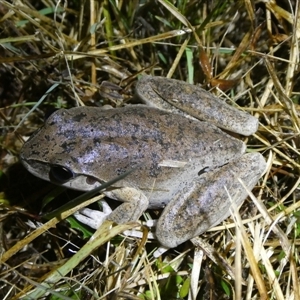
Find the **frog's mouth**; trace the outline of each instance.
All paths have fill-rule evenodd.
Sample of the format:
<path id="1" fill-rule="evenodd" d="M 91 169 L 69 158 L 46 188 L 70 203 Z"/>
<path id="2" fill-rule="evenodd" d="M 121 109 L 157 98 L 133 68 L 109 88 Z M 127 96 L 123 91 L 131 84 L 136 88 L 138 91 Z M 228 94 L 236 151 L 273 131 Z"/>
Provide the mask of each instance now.
<path id="1" fill-rule="evenodd" d="M 93 177 L 85 175 L 75 175 L 77 176 L 73 178 L 68 181 L 64 182 L 65 183 L 60 183 L 51 178 L 51 182 L 52 182 L 55 184 L 61 185 L 71 189 L 83 191 L 89 191 L 101 186 L 102 183 Z"/>
<path id="2" fill-rule="evenodd" d="M 23 160 L 21 155 L 21 161 L 25 168 L 32 174 L 37 177 L 45 180 L 50 181 L 48 174 L 49 172 L 49 166 L 46 164 L 41 163 L 43 162 L 38 162 L 35 160 Z"/>

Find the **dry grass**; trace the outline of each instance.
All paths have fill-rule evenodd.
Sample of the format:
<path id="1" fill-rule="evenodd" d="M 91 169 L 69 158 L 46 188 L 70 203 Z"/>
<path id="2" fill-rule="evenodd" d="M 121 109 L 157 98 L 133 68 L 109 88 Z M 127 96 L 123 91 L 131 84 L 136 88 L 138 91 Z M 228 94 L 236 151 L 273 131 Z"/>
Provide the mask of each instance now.
<path id="1" fill-rule="evenodd" d="M 0 1 L 0 56 L 1 171 L 1 252 L 0 294 L 2 299 L 18 299 L 26 292 L 31 293 L 23 299 L 128 299 L 300 299 L 299 237 L 300 233 L 299 186 L 299 46 L 300 30 L 298 1 L 176 1 L 176 8 L 166 1 L 128 1 L 19 1 Z M 260 119 L 259 131 L 247 141 L 249 149 L 262 152 L 268 163 L 267 171 L 238 213 L 221 225 L 202 236 L 203 241 L 194 240 L 196 248 L 190 242 L 169 251 L 162 258 L 154 259 L 150 253 L 157 243 L 146 243 L 146 228 L 143 239 L 114 237 L 125 228 L 133 228 L 135 224 L 111 227 L 107 224 L 95 233 L 91 241 L 84 240 L 74 220 L 70 220 L 72 227 L 61 219 L 54 218 L 35 230 L 27 224 L 35 221 L 40 210 L 50 211 L 77 195 L 73 192 L 61 193 L 50 186 L 29 176 L 27 172 L 15 164 L 23 137 L 28 135 L 41 125 L 44 112 L 50 108 L 71 107 L 81 104 L 122 106 L 130 99 L 138 75 L 142 72 L 175 78 L 203 84 L 217 94 L 226 97 Z M 70 210 L 59 216 L 63 219 L 74 212 Z M 85 230 L 85 237 L 91 234 Z"/>

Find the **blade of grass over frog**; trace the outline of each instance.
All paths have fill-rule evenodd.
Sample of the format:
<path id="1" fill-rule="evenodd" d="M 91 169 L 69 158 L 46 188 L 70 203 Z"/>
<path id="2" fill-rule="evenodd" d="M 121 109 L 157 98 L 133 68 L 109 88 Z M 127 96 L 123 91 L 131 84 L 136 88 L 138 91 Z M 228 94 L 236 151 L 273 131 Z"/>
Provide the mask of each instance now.
<path id="1" fill-rule="evenodd" d="M 68 207 L 66 212 L 60 211 L 59 213 L 59 217 L 55 217 L 46 223 L 39 227 L 29 234 L 23 239 L 15 244 L 15 245 L 5 252 L 1 258 L 0 263 L 4 263 L 6 261 L 16 253 L 22 249 L 27 245 L 33 240 L 42 234 L 48 229 L 53 227 L 63 219 L 68 217 L 80 209 L 86 206 L 87 203 L 81 204 L 72 209 Z M 104 187 L 105 188 L 124 178 L 126 176 L 135 170 L 138 166 L 125 173 L 106 183 L 102 185 L 102 186 L 87 193 L 90 197 L 96 193 Z M 88 204 L 95 202 L 92 198 Z M 45 215 L 49 219 L 49 214 Z M 57 215 L 59 212 L 55 211 Z"/>
<path id="2" fill-rule="evenodd" d="M 109 181 L 104 183 L 100 186 L 88 192 L 87 192 L 80 196 L 70 201 L 64 205 L 57 209 L 49 213 L 42 215 L 42 218 L 50 219 L 54 217 L 58 217 L 61 213 L 70 209 L 80 204 L 87 199 L 91 198 L 102 190 L 103 190 L 109 187 L 115 183 L 121 180 L 127 176 L 138 168 L 138 166 L 120 175 Z"/>
<path id="3" fill-rule="evenodd" d="M 72 270 L 82 261 L 87 257 L 96 249 L 113 238 L 115 236 L 126 230 L 133 228 L 137 223 L 120 224 L 120 225 L 113 226 L 113 222 L 109 221 L 105 221 L 96 231 L 86 244 L 73 256 L 63 265 L 56 270 L 52 271 L 43 278 L 43 283 L 38 285 L 34 290 L 23 297 L 20 298 L 26 300 L 38 299 L 44 296 L 46 292 L 51 294 L 51 289 L 55 289 L 54 285 L 65 276 Z"/>
<path id="4" fill-rule="evenodd" d="M 18 129 L 24 122 L 31 113 L 41 104 L 48 95 L 49 94 L 57 87 L 61 84 L 59 83 L 54 83 L 46 92 L 33 107 L 24 117 L 16 127 L 14 131 L 15 133 Z"/>

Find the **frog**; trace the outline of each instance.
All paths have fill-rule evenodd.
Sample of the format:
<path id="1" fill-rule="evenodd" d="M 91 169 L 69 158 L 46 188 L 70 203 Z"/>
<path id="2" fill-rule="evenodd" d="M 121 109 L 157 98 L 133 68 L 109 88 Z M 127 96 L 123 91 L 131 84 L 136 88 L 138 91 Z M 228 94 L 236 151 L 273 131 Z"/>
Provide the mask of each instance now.
<path id="1" fill-rule="evenodd" d="M 258 119 L 251 115 L 229 104 L 197 85 L 193 85 L 183 81 L 156 76 L 144 75 L 136 83 L 135 96 L 141 103 L 106 109 L 84 106 L 57 110 L 46 121 L 24 144 L 20 152 L 20 160 L 28 171 L 40 178 L 68 188 L 83 191 L 90 191 L 126 172 L 133 170 L 129 175 L 115 183 L 103 192 L 107 197 L 122 202 L 115 210 L 106 209 L 102 211 L 85 209 L 75 217 L 82 222 L 94 228 L 98 228 L 104 220 L 110 220 L 119 224 L 138 220 L 147 209 L 163 209 L 156 225 L 155 236 L 164 249 L 174 248 L 188 240 L 200 235 L 223 221 L 231 215 L 232 202 L 239 208 L 249 194 L 240 182 L 245 184 L 248 190 L 252 190 L 266 169 L 265 158 L 258 152 L 246 152 L 246 145 L 240 137 L 254 134 L 258 129 Z"/>

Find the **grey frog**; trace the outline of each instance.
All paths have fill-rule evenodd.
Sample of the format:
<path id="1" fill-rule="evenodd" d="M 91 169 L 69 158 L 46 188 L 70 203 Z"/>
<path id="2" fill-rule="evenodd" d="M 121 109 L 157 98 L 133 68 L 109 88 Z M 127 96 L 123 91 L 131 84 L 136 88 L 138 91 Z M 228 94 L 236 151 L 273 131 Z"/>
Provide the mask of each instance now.
<path id="1" fill-rule="evenodd" d="M 148 105 L 133 105 L 120 108 L 104 110 L 96 107 L 78 107 L 66 110 L 62 109 L 51 115 L 46 122 L 23 146 L 20 156 L 25 167 L 33 174 L 43 179 L 74 189 L 88 191 L 133 168 L 138 167 L 135 171 L 121 181 L 117 182 L 111 190 L 104 193 L 110 197 L 123 202 L 120 206 L 108 215 L 99 211 L 95 221 L 87 217 L 81 220 L 96 228 L 105 218 L 120 223 L 137 220 L 147 208 L 164 208 L 156 227 L 156 235 L 160 243 L 167 248 L 172 248 L 204 232 L 229 216 L 231 203 L 228 194 L 238 206 L 246 199 L 247 193 L 238 181 L 240 177 L 249 189 L 253 188 L 264 171 L 266 166 L 264 158 L 258 153 L 245 154 L 246 147 L 243 142 L 222 131 L 219 127 L 246 135 L 252 134 L 257 130 L 258 120 L 250 115 L 233 108 L 203 89 L 180 81 L 158 77 L 144 76 L 137 82 L 136 95 Z"/>

